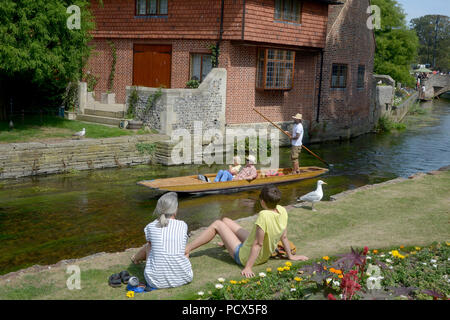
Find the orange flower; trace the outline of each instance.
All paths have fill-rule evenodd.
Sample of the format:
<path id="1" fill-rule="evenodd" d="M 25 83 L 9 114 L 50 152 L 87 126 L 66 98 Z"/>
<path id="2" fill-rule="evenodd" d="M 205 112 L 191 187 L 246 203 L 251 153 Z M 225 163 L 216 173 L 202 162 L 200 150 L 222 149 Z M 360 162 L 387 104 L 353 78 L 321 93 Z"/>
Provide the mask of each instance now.
<path id="1" fill-rule="evenodd" d="M 336 270 L 334 268 L 330 268 L 329 270 L 331 273 L 335 273 Z"/>
<path id="2" fill-rule="evenodd" d="M 325 270 L 327 270 L 327 267 L 325 266 L 322 268 Z"/>
<path id="3" fill-rule="evenodd" d="M 375 254 L 379 253 L 378 252 L 378 250 L 374 249 L 373 252 Z"/>
<path id="4" fill-rule="evenodd" d="M 337 276 L 341 279 L 344 277 L 342 276 L 344 275 L 340 274 Z"/>
<path id="5" fill-rule="evenodd" d="M 342 273 L 342 271 L 338 269 L 339 270 L 335 270 L 335 273 L 339 275 L 343 274 Z"/>
<path id="6" fill-rule="evenodd" d="M 404 245 L 402 245 L 401 244 L 400 249 L 403 249 L 404 247 Z"/>
<path id="7" fill-rule="evenodd" d="M 327 261 L 329 260 L 329 257 L 328 256 L 324 256 L 323 259 Z"/>

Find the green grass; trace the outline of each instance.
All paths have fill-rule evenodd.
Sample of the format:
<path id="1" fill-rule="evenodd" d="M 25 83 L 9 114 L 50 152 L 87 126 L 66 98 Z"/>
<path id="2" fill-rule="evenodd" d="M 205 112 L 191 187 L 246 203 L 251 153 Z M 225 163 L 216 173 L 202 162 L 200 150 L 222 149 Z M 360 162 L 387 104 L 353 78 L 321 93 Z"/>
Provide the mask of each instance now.
<path id="1" fill-rule="evenodd" d="M 450 241 L 450 235 L 447 222 L 449 215 L 450 172 L 446 171 L 438 175 L 428 175 L 391 184 L 386 184 L 348 194 L 340 200 L 332 202 L 321 202 L 315 205 L 317 212 L 310 211 L 310 207 L 298 208 L 289 207 L 288 237 L 297 246 L 297 254 L 306 255 L 313 261 L 327 255 L 331 257 L 350 252 L 350 247 L 359 248 L 366 246 L 370 248 L 392 248 L 399 245 L 410 246 L 425 246 L 433 242 Z M 0 299 L 16 299 L 18 295 L 17 287 L 22 289 L 20 297 L 24 299 L 127 299 L 125 287 L 115 288 L 108 287 L 107 280 L 110 275 L 125 270 L 143 279 L 144 264 L 136 266 L 130 263 L 130 257 L 137 249 L 133 249 L 126 252 L 107 254 L 85 260 L 80 260 L 69 263 L 78 265 L 81 270 L 81 290 L 68 290 L 66 286 L 67 277 L 65 265 L 55 266 L 38 272 L 34 272 L 9 278 L 4 277 L 0 278 Z M 209 291 L 219 278 L 241 280 L 240 268 L 223 248 L 216 246 L 215 240 L 191 253 L 190 259 L 194 273 L 193 283 L 177 288 L 159 290 L 143 294 L 136 294 L 134 299 L 198 299 L 197 291 Z M 254 273 L 265 272 L 268 267 L 274 270 L 286 261 L 271 259 L 267 263 L 253 268 Z M 255 217 L 240 221 L 243 227 L 249 230 L 254 222 Z M 287 298 L 288 291 L 275 293 L 271 298 Z M 433 283 L 434 288 L 439 287 L 437 279 L 426 282 Z M 199 235 L 195 231 L 190 241 Z M 412 275 L 403 276 L 406 282 Z"/>
<path id="2" fill-rule="evenodd" d="M 80 131 L 84 128 L 86 129 L 86 138 L 103 138 L 116 137 L 137 134 L 133 131 L 127 130 L 95 124 L 85 123 L 78 121 L 74 121 L 52 116 L 44 116 L 41 121 L 40 117 L 28 117 L 23 120 L 19 119 L 14 119 L 14 129 L 9 131 L 9 122 L 0 122 L 0 143 L 12 143 L 25 142 L 42 141 L 50 139 L 72 139 L 74 133 Z M 141 130 L 138 134 L 143 133 Z"/>

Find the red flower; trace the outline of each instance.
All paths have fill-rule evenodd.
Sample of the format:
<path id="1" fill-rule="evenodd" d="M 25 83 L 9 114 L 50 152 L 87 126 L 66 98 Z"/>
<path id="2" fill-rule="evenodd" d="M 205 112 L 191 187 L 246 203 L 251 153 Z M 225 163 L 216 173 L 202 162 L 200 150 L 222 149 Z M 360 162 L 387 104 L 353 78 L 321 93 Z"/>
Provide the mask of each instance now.
<path id="1" fill-rule="evenodd" d="M 329 301 L 330 300 L 336 300 L 336 299 L 330 292 L 327 297 Z"/>
<path id="2" fill-rule="evenodd" d="M 369 250 L 369 249 L 366 245 L 364 248 L 363 255 L 366 255 Z"/>

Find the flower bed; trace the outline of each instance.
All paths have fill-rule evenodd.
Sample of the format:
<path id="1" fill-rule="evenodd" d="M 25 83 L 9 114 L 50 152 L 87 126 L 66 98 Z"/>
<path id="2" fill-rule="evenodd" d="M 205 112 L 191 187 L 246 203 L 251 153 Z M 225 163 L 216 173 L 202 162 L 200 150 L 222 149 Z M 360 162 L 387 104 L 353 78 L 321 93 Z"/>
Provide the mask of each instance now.
<path id="1" fill-rule="evenodd" d="M 334 257 L 325 256 L 318 261 L 301 263 L 294 265 L 289 261 L 276 269 L 268 268 L 252 279 L 229 280 L 220 277 L 215 284 L 211 284 L 203 291 L 198 292 L 199 299 L 217 300 L 280 299 L 319 299 L 342 300 L 377 299 L 405 299 L 432 300 L 443 299 L 447 300 L 450 296 L 449 262 L 450 242 L 435 243 L 427 247 L 406 247 L 402 246 L 388 250 L 370 250 L 366 247 L 360 250 L 352 248 L 350 253 Z"/>

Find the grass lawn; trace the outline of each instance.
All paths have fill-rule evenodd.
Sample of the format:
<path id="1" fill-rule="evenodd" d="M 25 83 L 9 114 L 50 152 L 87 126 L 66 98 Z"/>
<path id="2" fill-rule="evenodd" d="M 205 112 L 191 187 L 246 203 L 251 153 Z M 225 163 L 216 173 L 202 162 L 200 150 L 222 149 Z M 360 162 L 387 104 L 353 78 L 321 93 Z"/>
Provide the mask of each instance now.
<path id="1" fill-rule="evenodd" d="M 106 138 L 137 134 L 131 130 L 125 130 L 118 128 L 101 125 L 69 120 L 54 116 L 43 116 L 42 122 L 39 117 L 26 117 L 23 122 L 20 120 L 14 120 L 14 129 L 9 131 L 9 122 L 4 121 L 0 122 L 0 143 L 42 142 L 56 140 L 73 139 L 72 135 L 76 132 L 81 131 L 84 127 L 86 130 L 86 138 Z M 138 134 L 144 134 L 144 132 L 137 131 Z"/>
<path id="2" fill-rule="evenodd" d="M 288 207 L 289 216 L 288 237 L 296 245 L 298 254 L 306 255 L 311 259 L 319 259 L 325 255 L 332 256 L 349 252 L 351 246 L 359 248 L 367 246 L 371 249 L 391 248 L 397 246 L 425 246 L 435 241 L 441 242 L 450 240 L 450 234 L 448 225 L 450 216 L 450 172 L 446 171 L 435 175 L 425 175 L 391 184 L 383 184 L 351 193 L 333 202 L 322 202 L 316 205 L 317 212 L 311 211 L 309 207 L 299 208 Z M 130 263 L 130 257 L 137 249 L 131 249 L 126 252 L 99 255 L 91 258 L 67 263 L 79 266 L 81 271 L 81 290 L 67 290 L 66 283 L 69 276 L 66 272 L 67 264 L 62 264 L 36 271 L 0 277 L 0 299 L 127 299 L 125 287 L 111 289 L 106 282 L 111 274 L 126 270 L 142 279 L 144 265 L 135 266 Z M 225 250 L 213 242 L 193 252 L 191 258 L 194 274 L 193 282 L 185 286 L 135 295 L 134 299 L 197 299 L 197 291 L 206 291 L 220 277 L 237 280 L 243 279 L 240 275 L 241 268 L 237 266 Z M 263 272 L 269 267 L 275 269 L 285 262 L 271 259 L 266 263 L 252 269 L 256 274 Z M 241 220 L 241 224 L 249 230 L 256 217 Z"/>

